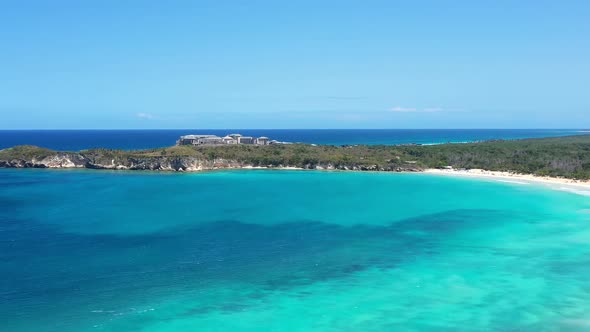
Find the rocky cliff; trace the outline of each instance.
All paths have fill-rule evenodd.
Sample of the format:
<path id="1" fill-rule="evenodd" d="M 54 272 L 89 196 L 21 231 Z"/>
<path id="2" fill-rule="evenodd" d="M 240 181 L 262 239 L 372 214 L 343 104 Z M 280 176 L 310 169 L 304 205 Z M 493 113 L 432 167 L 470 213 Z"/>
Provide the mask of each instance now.
<path id="1" fill-rule="evenodd" d="M 0 150 L 0 167 L 36 168 L 77 168 L 171 171 L 194 171 L 229 168 L 287 168 L 374 171 L 418 171 L 431 168 L 480 169 L 576 179 L 590 179 L 590 135 L 578 135 L 569 137 L 481 142 L 461 144 L 448 144 L 417 146 L 413 145 L 390 146 L 386 145 L 365 145 L 343 146 L 296 144 L 281 144 L 258 146 L 245 144 L 220 146 L 178 146 L 132 151 L 105 149 L 94 149 L 75 152 L 60 152 L 33 146 L 21 146 Z"/>
<path id="2" fill-rule="evenodd" d="M 46 156 L 37 157 L 33 156 L 31 157 L 18 156 L 14 158 L 8 158 L 0 159 L 0 167 L 11 168 L 81 168 L 88 167 L 89 163 L 85 157 L 76 153 L 56 153 Z"/>
<path id="3" fill-rule="evenodd" d="M 108 150 L 95 150 L 84 152 L 58 152 L 35 147 L 15 147 L 0 151 L 0 167 L 5 168 L 77 168 L 123 170 L 179 171 L 198 171 L 219 169 L 260 168 L 290 168 L 328 170 L 384 171 L 416 171 L 421 170 L 415 166 L 407 167 L 402 167 L 390 165 L 382 166 L 375 164 L 335 164 L 330 162 L 296 163 L 290 163 L 287 159 L 283 162 L 268 164 L 263 164 L 218 157 L 196 156 L 162 156 L 131 153 L 124 153 L 120 151 Z"/>
<path id="4" fill-rule="evenodd" d="M 233 161 L 220 159 L 218 160 L 205 160 L 193 157 L 162 157 L 140 158 L 121 158 L 106 160 L 92 156 L 87 156 L 81 153 L 57 153 L 41 158 L 13 158 L 5 160 L 0 160 L 0 167 L 7 168 L 78 168 L 101 169 L 124 170 L 143 170 L 166 171 L 195 171 L 224 168 L 237 168 L 251 166 Z"/>

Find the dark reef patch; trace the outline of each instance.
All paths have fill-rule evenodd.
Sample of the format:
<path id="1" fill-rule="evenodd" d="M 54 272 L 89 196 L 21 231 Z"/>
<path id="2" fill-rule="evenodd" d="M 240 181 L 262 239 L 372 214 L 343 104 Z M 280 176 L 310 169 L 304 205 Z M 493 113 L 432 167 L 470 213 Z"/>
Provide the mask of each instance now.
<path id="1" fill-rule="evenodd" d="M 118 236 L 114 235 L 82 235 L 63 232 L 59 229 L 38 223 L 32 220 L 1 219 L 0 267 L 3 277 L 0 282 L 1 312 L 31 304 L 32 299 L 39 299 L 38 305 L 54 303 L 83 310 L 101 309 L 115 299 L 110 298 L 102 305 L 93 302 L 104 293 L 123 294 L 127 299 L 141 296 L 147 290 L 173 286 L 183 292 L 198 293 L 199 289 L 233 282 L 248 283 L 263 291 L 257 298 L 262 298 L 267 293 L 342 277 L 371 268 L 389 268 L 427 256 L 436 255 L 439 241 L 470 226 L 475 227 L 486 227 L 486 216 L 494 215 L 495 211 L 479 210 L 459 210 L 399 221 L 387 226 L 374 226 L 360 225 L 347 227 L 319 222 L 296 222 L 272 225 L 224 221 L 209 223 L 187 229 L 183 228 L 155 234 Z M 245 310 L 242 304 L 235 305 L 221 301 L 210 308 L 194 308 L 193 314 L 209 310 Z M 246 295 L 244 299 L 233 299 L 237 304 L 252 298 Z"/>

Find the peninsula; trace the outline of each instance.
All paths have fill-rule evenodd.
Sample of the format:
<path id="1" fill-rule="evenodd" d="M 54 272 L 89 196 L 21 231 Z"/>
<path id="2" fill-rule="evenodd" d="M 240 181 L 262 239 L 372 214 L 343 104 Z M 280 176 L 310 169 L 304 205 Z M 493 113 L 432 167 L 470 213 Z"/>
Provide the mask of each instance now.
<path id="1" fill-rule="evenodd" d="M 333 170 L 412 172 L 419 172 L 431 169 L 439 169 L 448 171 L 476 169 L 578 180 L 590 180 L 590 135 L 553 138 L 491 141 L 472 143 L 429 145 L 364 145 L 342 146 L 296 144 L 182 144 L 166 148 L 131 151 L 100 149 L 83 150 L 78 152 L 55 151 L 35 146 L 18 146 L 0 150 L 0 168 L 76 168 L 128 170 L 177 171 L 195 171 L 238 168 L 287 168 Z"/>

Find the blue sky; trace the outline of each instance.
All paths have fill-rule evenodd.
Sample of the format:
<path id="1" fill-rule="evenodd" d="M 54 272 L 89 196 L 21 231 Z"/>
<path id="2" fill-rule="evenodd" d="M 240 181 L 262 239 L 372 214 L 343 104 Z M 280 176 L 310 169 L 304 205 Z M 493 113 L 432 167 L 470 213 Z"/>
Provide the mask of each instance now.
<path id="1" fill-rule="evenodd" d="M 590 128 L 590 1 L 203 1 L 0 1 L 0 129 L 226 128 Z"/>

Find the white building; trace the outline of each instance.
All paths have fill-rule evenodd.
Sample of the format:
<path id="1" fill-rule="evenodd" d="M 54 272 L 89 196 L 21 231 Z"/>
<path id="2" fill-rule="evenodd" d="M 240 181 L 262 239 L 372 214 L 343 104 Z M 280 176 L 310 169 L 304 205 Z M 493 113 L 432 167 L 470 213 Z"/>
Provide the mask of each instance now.
<path id="1" fill-rule="evenodd" d="M 247 136 L 242 136 L 238 137 L 238 144 L 253 144 L 255 143 L 255 139 L 253 137 Z"/>
<path id="2" fill-rule="evenodd" d="M 189 145 L 210 144 L 215 144 L 221 140 L 222 139 L 217 136 L 213 135 L 185 135 L 180 137 L 180 138 L 177 142 L 178 145 Z"/>
<path id="3" fill-rule="evenodd" d="M 200 145 L 210 145 L 223 144 L 223 139 L 220 137 L 213 135 L 207 135 L 209 136 L 197 139 L 197 144 Z"/>
<path id="4" fill-rule="evenodd" d="M 261 136 L 263 137 L 258 137 L 256 140 L 256 144 L 261 145 L 268 145 L 269 143 L 269 138 L 267 137 Z"/>
<path id="5" fill-rule="evenodd" d="M 228 136 L 223 137 L 222 139 L 224 144 L 236 144 L 238 143 L 237 140 L 232 137 L 228 135 Z"/>
<path id="6" fill-rule="evenodd" d="M 187 135 L 181 136 L 179 140 L 177 141 L 177 145 L 220 145 L 243 144 L 249 144 L 262 145 L 277 144 L 282 143 L 274 140 L 271 140 L 267 137 L 262 136 L 257 138 L 249 136 L 243 136 L 240 134 L 230 134 L 226 136 L 221 137 L 214 135 Z"/>

